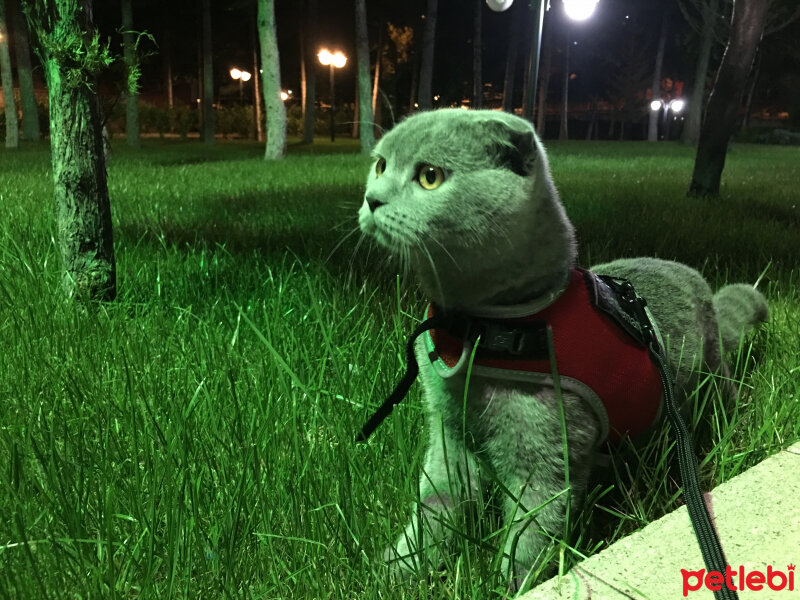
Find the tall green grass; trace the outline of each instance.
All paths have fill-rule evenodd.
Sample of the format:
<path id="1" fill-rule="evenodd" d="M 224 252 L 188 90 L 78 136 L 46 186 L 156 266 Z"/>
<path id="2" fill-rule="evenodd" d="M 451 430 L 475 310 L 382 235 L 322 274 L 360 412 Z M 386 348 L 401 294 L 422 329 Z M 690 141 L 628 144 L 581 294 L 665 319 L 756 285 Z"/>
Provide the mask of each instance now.
<path id="1" fill-rule="evenodd" d="M 476 532 L 462 531 L 446 575 L 419 583 L 413 592 L 390 583 L 378 558 L 404 524 L 416 487 L 424 449 L 418 386 L 365 446 L 353 444 L 353 436 L 402 374 L 404 342 L 425 303 L 408 279 L 396 277 L 380 251 L 357 245 L 355 218 L 369 159 L 326 147 L 293 146 L 286 161 L 265 164 L 259 145 L 146 142 L 141 152 L 116 149 L 108 169 L 121 293 L 116 303 L 82 308 L 64 302 L 60 293 L 48 153 L 39 147 L 0 152 L 0 476 L 0 598 L 440 598 L 446 595 L 481 598 L 502 594 L 506 583 L 497 568 L 502 536 L 490 512 Z M 699 411 L 693 417 L 703 455 L 702 478 L 706 488 L 728 479 L 800 437 L 800 291 L 800 212 L 794 187 L 799 175 L 796 149 L 734 146 L 728 160 L 721 198 L 707 202 L 685 198 L 693 152 L 672 144 L 551 144 L 553 174 L 579 234 L 583 265 L 640 253 L 678 259 L 699 268 L 715 286 L 727 281 L 754 281 L 769 264 L 764 283 L 770 303 L 770 322 L 746 341 L 733 361 L 742 399 L 736 407 L 722 407 L 712 385 L 697 390 Z M 552 557 L 570 563 L 673 509 L 679 502 L 677 477 L 668 460 L 671 437 L 665 432 L 639 452 L 642 461 L 619 462 L 572 524 L 572 538 L 554 543 Z"/>

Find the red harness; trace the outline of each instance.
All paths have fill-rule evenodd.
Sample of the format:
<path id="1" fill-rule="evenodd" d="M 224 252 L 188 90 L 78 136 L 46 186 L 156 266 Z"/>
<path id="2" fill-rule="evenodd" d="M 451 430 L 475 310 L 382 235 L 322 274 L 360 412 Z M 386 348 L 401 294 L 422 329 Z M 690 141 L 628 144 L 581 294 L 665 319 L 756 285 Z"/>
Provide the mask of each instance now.
<path id="1" fill-rule="evenodd" d="M 499 320 L 502 325 L 510 327 L 540 323 L 552 329 L 555 364 L 562 389 L 577 393 L 593 407 L 606 433 L 599 441 L 618 442 L 625 434 L 633 438 L 647 431 L 659 418 L 661 411 L 662 389 L 658 371 L 645 346 L 638 343 L 613 319 L 598 308 L 593 300 L 597 296 L 592 288 L 600 283 L 596 275 L 581 269 L 572 269 L 567 289 L 555 301 L 539 312 L 524 317 Z M 472 374 L 495 378 L 547 382 L 552 373 L 550 358 L 521 359 L 513 356 L 496 357 L 476 350 L 472 366 Z M 425 333 L 430 359 L 442 377 L 453 376 L 463 356 L 472 352 L 470 340 L 462 340 L 443 329 L 434 329 Z M 432 304 L 428 308 L 428 317 L 434 317 L 434 308 Z"/>

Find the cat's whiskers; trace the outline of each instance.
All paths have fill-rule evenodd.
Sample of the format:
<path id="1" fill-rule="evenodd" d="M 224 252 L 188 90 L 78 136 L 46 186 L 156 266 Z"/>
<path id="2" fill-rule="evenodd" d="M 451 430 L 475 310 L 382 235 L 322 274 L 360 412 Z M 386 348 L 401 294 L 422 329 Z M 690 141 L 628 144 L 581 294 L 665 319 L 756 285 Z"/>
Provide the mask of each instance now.
<path id="1" fill-rule="evenodd" d="M 355 234 L 360 232 L 360 227 L 356 224 L 348 233 L 344 234 L 331 250 L 324 262 L 327 263 L 330 261 L 334 254 L 343 244 L 346 241 L 350 238 Z M 363 232 L 356 246 L 356 251 L 364 237 Z M 351 256 L 350 264 L 352 264 L 353 257 Z"/>

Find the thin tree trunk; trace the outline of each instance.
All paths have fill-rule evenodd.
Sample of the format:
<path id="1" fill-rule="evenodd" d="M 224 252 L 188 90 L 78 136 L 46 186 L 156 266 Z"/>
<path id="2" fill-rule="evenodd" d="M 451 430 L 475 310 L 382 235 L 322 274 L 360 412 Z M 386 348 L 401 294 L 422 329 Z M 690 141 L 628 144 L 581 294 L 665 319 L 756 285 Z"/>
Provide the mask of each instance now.
<path id="1" fill-rule="evenodd" d="M 718 195 L 721 177 L 724 166 L 729 141 L 735 130 L 736 120 L 748 74 L 752 68 L 754 56 L 763 32 L 769 0 L 736 0 L 733 9 L 730 36 L 709 100 L 701 133 L 693 172 L 688 194 L 694 196 Z"/>
<path id="2" fill-rule="evenodd" d="M 29 41 L 27 31 L 27 25 L 22 15 L 21 8 L 18 0 L 11 3 L 15 33 L 15 44 L 22 116 L 23 140 L 28 141 L 38 141 L 41 137 L 39 119 L 33 83 Z"/>
<path id="3" fill-rule="evenodd" d="M 257 27 L 257 11 L 255 17 L 255 22 L 251 28 L 251 42 L 253 58 L 253 80 L 254 84 L 253 89 L 254 122 L 255 127 L 254 132 L 255 137 L 258 142 L 264 141 L 264 137 L 262 125 L 261 93 L 260 90 L 260 68 L 258 58 Z"/>
<path id="4" fill-rule="evenodd" d="M 541 81 L 538 94 L 538 106 L 536 124 L 536 128 L 537 134 L 540 138 L 544 137 L 546 126 L 546 105 L 552 70 L 552 23 L 543 31 L 543 46 L 541 50 L 543 66 Z"/>
<path id="5" fill-rule="evenodd" d="M 132 0 L 122 0 L 123 53 L 126 66 L 126 75 L 128 79 L 126 87 L 126 138 L 129 146 L 140 147 L 140 136 L 138 102 L 138 93 L 132 93 L 128 87 L 130 83 L 130 71 L 136 59 L 135 52 L 135 35 L 133 31 Z"/>
<path id="6" fill-rule="evenodd" d="M 516 18 L 516 11 L 512 5 L 509 24 L 510 32 L 505 71 L 502 110 L 508 112 L 513 113 L 513 97 L 514 93 L 518 47 L 520 42 L 521 24 L 520 20 Z M 524 4 L 517 3 L 518 7 Z"/>
<path id="7" fill-rule="evenodd" d="M 305 4 L 306 13 L 304 22 L 303 65 L 305 76 L 305 92 L 302 99 L 303 107 L 303 144 L 313 143 L 316 117 L 315 116 L 316 73 L 315 68 L 317 59 L 313 43 L 318 38 L 317 25 L 317 0 L 308 0 Z"/>
<path id="8" fill-rule="evenodd" d="M 587 141 L 591 141 L 594 133 L 596 129 L 597 121 L 597 101 L 594 97 L 591 100 L 591 113 L 589 125 L 587 130 L 586 139 Z"/>
<path id="9" fill-rule="evenodd" d="M 374 78 L 372 92 L 372 108 L 373 112 L 376 116 L 376 123 L 379 123 L 379 119 L 377 119 L 378 112 L 380 108 L 377 102 L 378 93 L 380 82 L 380 76 L 382 59 L 383 27 L 379 31 L 374 74 Z"/>
<path id="10" fill-rule="evenodd" d="M 42 61 L 50 99 L 50 126 L 51 154 L 59 245 L 65 269 L 63 284 L 68 297 L 90 300 L 112 300 L 116 294 L 116 275 L 111 216 L 103 144 L 99 100 L 94 90 L 96 85 L 94 73 L 72 63 L 64 64 L 59 53 L 51 54 L 52 49 L 58 47 L 55 39 L 81 39 L 87 47 L 93 30 L 91 1 L 58 0 L 51 2 L 36 0 L 32 5 L 29 17 L 37 51 Z M 54 18 L 45 22 L 39 18 L 49 13 Z M 68 82 L 62 78 L 67 71 L 74 77 Z M 81 81 L 73 80 L 77 74 Z"/>
<path id="11" fill-rule="evenodd" d="M 435 33 L 437 17 L 438 0 L 427 0 L 427 7 L 425 15 L 425 22 L 423 30 L 422 47 L 422 52 L 419 83 L 419 97 L 418 102 L 420 110 L 430 110 L 432 107 L 432 87 L 435 41 Z"/>
<path id="12" fill-rule="evenodd" d="M 264 158 L 269 160 L 282 158 L 285 153 L 286 139 L 286 113 L 284 104 L 280 96 L 281 90 L 279 56 L 278 52 L 274 11 L 274 0 L 258 0 L 258 27 L 261 52 L 261 67 L 263 71 L 263 86 L 264 102 L 267 124 L 267 135 Z"/>
<path id="13" fill-rule="evenodd" d="M 203 123 L 203 139 L 206 144 L 215 144 L 215 118 L 213 104 L 214 81 L 213 74 L 212 33 L 210 0 L 202 0 L 202 39 L 203 69 L 203 94 L 202 101 Z"/>
<path id="14" fill-rule="evenodd" d="M 482 70 L 482 9 L 484 2 L 483 0 L 473 0 L 473 38 L 472 42 L 473 56 L 473 89 L 471 107 L 477 109 L 482 108 L 483 91 Z"/>
<path id="15" fill-rule="evenodd" d="M 714 22 L 718 8 L 718 0 L 707 0 L 702 4 L 703 24 L 701 45 L 695 71 L 691 96 L 687 104 L 687 113 L 682 133 L 682 142 L 689 145 L 696 145 L 699 139 L 704 105 L 706 83 L 712 47 L 714 40 Z"/>
<path id="16" fill-rule="evenodd" d="M 569 31 L 566 27 L 565 32 L 564 59 L 564 71 L 562 85 L 562 107 L 560 123 L 559 140 L 568 140 L 568 98 L 570 75 L 569 57 L 570 49 Z"/>
<path id="17" fill-rule="evenodd" d="M 366 6 L 365 0 L 356 0 L 355 4 L 356 28 L 357 74 L 357 100 L 359 108 L 359 115 L 357 119 L 360 123 L 359 130 L 362 154 L 369 154 L 372 150 L 375 143 L 373 127 L 373 115 L 371 103 L 370 76 L 370 60 L 367 25 Z"/>
<path id="18" fill-rule="evenodd" d="M 669 13 L 665 11 L 661 22 L 661 26 L 654 68 L 652 84 L 652 100 L 661 99 L 661 76 L 663 60 L 668 28 L 668 20 Z M 656 111 L 650 110 L 649 115 L 647 141 L 658 141 L 658 122 L 663 111 Z"/>
<path id="19" fill-rule="evenodd" d="M 163 38 L 161 46 L 161 51 L 163 63 L 163 68 L 164 84 L 167 97 L 167 104 L 170 109 L 174 108 L 173 85 L 172 62 L 171 37 L 169 25 L 165 24 L 163 31 Z"/>
<path id="20" fill-rule="evenodd" d="M 414 56 L 412 64 L 410 91 L 408 111 L 409 115 L 417 111 L 418 105 L 417 97 L 418 91 L 420 63 L 418 54 L 414 52 Z"/>
<path id="21" fill-rule="evenodd" d="M 0 78 L 2 82 L 2 87 L 5 110 L 5 125 L 6 131 L 5 148 L 17 148 L 19 144 L 19 130 L 18 117 L 14 93 L 11 64 L 8 42 L 8 31 L 6 26 L 5 11 L 3 0 L 0 0 Z"/>

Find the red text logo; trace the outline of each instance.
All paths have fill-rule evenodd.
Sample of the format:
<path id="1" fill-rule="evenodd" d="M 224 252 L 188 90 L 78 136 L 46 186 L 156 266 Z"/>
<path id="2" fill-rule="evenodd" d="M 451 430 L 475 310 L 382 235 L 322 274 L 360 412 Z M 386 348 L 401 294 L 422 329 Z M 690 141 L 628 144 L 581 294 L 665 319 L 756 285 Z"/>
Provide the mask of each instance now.
<path id="1" fill-rule="evenodd" d="M 735 570 L 728 565 L 725 572 L 700 570 L 692 571 L 681 569 L 683 588 L 683 596 L 687 597 L 689 592 L 700 590 L 702 586 L 711 591 L 719 591 L 724 586 L 733 591 L 740 591 L 744 590 L 759 591 L 765 588 L 775 591 L 780 591 L 784 590 L 793 591 L 795 587 L 794 575 L 795 565 L 790 563 L 785 571 L 774 569 L 771 565 L 767 567 L 766 572 L 757 570 L 746 571 L 744 566 L 740 566 Z"/>

